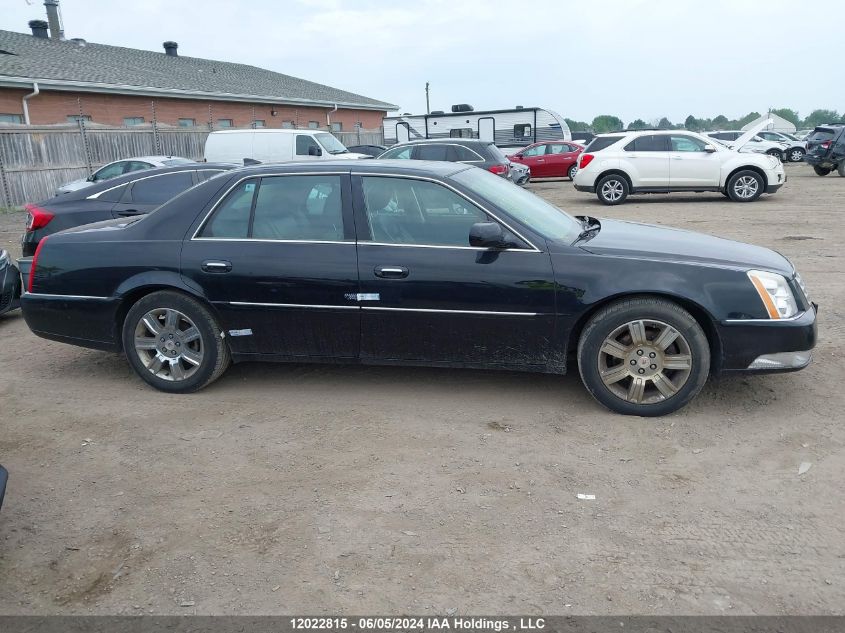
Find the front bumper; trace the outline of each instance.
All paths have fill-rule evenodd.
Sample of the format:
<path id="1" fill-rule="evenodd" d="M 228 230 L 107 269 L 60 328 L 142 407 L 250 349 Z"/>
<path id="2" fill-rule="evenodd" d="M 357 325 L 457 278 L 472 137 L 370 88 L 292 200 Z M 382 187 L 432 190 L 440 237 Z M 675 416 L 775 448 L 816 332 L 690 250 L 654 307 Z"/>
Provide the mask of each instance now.
<path id="1" fill-rule="evenodd" d="M 815 346 L 817 338 L 817 307 L 814 303 L 811 308 L 791 319 L 773 320 L 765 319 L 733 320 L 723 321 L 718 328 L 722 351 L 718 372 L 730 372 L 763 373 L 797 371 L 807 366 L 813 357 L 809 353 Z"/>

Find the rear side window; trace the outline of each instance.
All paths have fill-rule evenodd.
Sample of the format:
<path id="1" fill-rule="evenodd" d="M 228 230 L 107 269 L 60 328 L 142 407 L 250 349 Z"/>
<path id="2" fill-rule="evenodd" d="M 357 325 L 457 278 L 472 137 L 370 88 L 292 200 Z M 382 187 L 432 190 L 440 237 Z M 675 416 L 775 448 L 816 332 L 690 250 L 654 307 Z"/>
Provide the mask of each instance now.
<path id="1" fill-rule="evenodd" d="M 614 144 L 623 138 L 622 136 L 609 136 L 605 137 L 596 137 L 585 149 L 586 152 L 598 152 Z"/>
<path id="2" fill-rule="evenodd" d="M 384 159 L 411 159 L 413 150 L 413 146 L 405 146 L 390 149 L 383 153 L 379 158 Z"/>
<path id="3" fill-rule="evenodd" d="M 175 173 L 151 177 L 134 182 L 131 193 L 131 200 L 136 203 L 143 204 L 161 204 L 194 185 L 191 171 Z"/>
<path id="4" fill-rule="evenodd" d="M 341 177 L 334 175 L 314 176 L 281 176 L 262 178 L 255 204 L 251 237 L 255 239 L 325 241 L 343 241 L 343 229 L 341 187 Z"/>
<path id="5" fill-rule="evenodd" d="M 451 162 L 480 162 L 484 160 L 475 152 L 463 146 L 457 145 L 448 146 L 447 155 L 447 160 Z"/>
<path id="6" fill-rule="evenodd" d="M 206 180 L 223 173 L 223 170 L 200 170 L 196 172 L 197 174 L 198 182 L 203 182 Z"/>
<path id="7" fill-rule="evenodd" d="M 447 161 L 447 147 L 444 145 L 430 144 L 418 145 L 416 158 L 420 160 L 443 161 Z"/>
<path id="8" fill-rule="evenodd" d="M 99 195 L 97 199 L 108 202 L 119 202 L 127 188 L 128 185 L 123 185 L 106 191 Z"/>
<path id="9" fill-rule="evenodd" d="M 499 147 L 492 143 L 489 143 L 485 148 L 490 157 L 492 161 L 500 163 L 507 163 L 509 162 L 505 154 L 501 151 Z"/>
<path id="10" fill-rule="evenodd" d="M 250 179 L 238 184 L 225 198 L 216 209 L 213 215 L 203 228 L 199 236 L 209 238 L 247 238 L 252 204 L 257 188 L 257 179 Z"/>

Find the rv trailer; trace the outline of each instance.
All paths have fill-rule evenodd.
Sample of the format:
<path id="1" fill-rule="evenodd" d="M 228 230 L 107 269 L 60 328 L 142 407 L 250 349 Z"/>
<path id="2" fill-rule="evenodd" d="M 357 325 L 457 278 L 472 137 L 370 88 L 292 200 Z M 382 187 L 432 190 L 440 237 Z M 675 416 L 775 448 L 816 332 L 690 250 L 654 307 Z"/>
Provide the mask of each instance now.
<path id="1" fill-rule="evenodd" d="M 504 150 L 517 150 L 536 142 L 560 140 L 571 141 L 571 133 L 562 116 L 550 110 L 537 107 L 518 107 L 510 109 L 475 111 L 467 104 L 452 106 L 452 113 L 437 111 L 423 115 L 406 115 L 383 118 L 384 145 L 389 146 L 410 140 L 448 138 L 474 138 L 491 141 Z"/>

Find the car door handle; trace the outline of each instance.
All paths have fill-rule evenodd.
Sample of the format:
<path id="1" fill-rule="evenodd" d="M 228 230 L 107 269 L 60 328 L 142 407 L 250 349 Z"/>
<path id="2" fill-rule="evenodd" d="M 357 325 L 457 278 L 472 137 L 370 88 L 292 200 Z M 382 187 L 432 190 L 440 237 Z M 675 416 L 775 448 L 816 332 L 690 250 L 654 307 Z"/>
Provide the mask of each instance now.
<path id="1" fill-rule="evenodd" d="M 207 260 L 202 263 L 201 267 L 204 272 L 217 274 L 230 272 L 232 270 L 232 266 L 231 262 L 220 260 Z"/>
<path id="2" fill-rule="evenodd" d="M 117 215 L 121 217 L 128 217 L 140 215 L 144 212 L 134 209 L 128 209 L 130 210 L 117 211 Z"/>
<path id="3" fill-rule="evenodd" d="M 390 279 L 399 279 L 407 277 L 409 273 L 407 268 L 400 266 L 378 266 L 374 268 L 374 274 L 378 277 Z"/>
<path id="4" fill-rule="evenodd" d="M 539 163 L 541 163 L 545 162 L 545 159 L 537 159 L 538 164 Z"/>

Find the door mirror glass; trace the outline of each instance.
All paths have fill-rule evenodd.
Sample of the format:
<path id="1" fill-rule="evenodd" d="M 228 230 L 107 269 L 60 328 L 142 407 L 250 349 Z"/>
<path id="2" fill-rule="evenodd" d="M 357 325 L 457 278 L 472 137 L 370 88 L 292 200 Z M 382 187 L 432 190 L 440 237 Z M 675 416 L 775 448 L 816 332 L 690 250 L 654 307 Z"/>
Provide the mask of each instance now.
<path id="1" fill-rule="evenodd" d="M 506 246 L 502 226 L 496 222 L 479 222 L 471 225 L 469 236 L 469 242 L 471 246 L 490 248 L 501 248 Z"/>
<path id="2" fill-rule="evenodd" d="M 710 145 L 706 145 L 708 146 L 705 146 L 703 151 L 707 153 L 714 153 L 717 151 L 716 148 Z"/>

